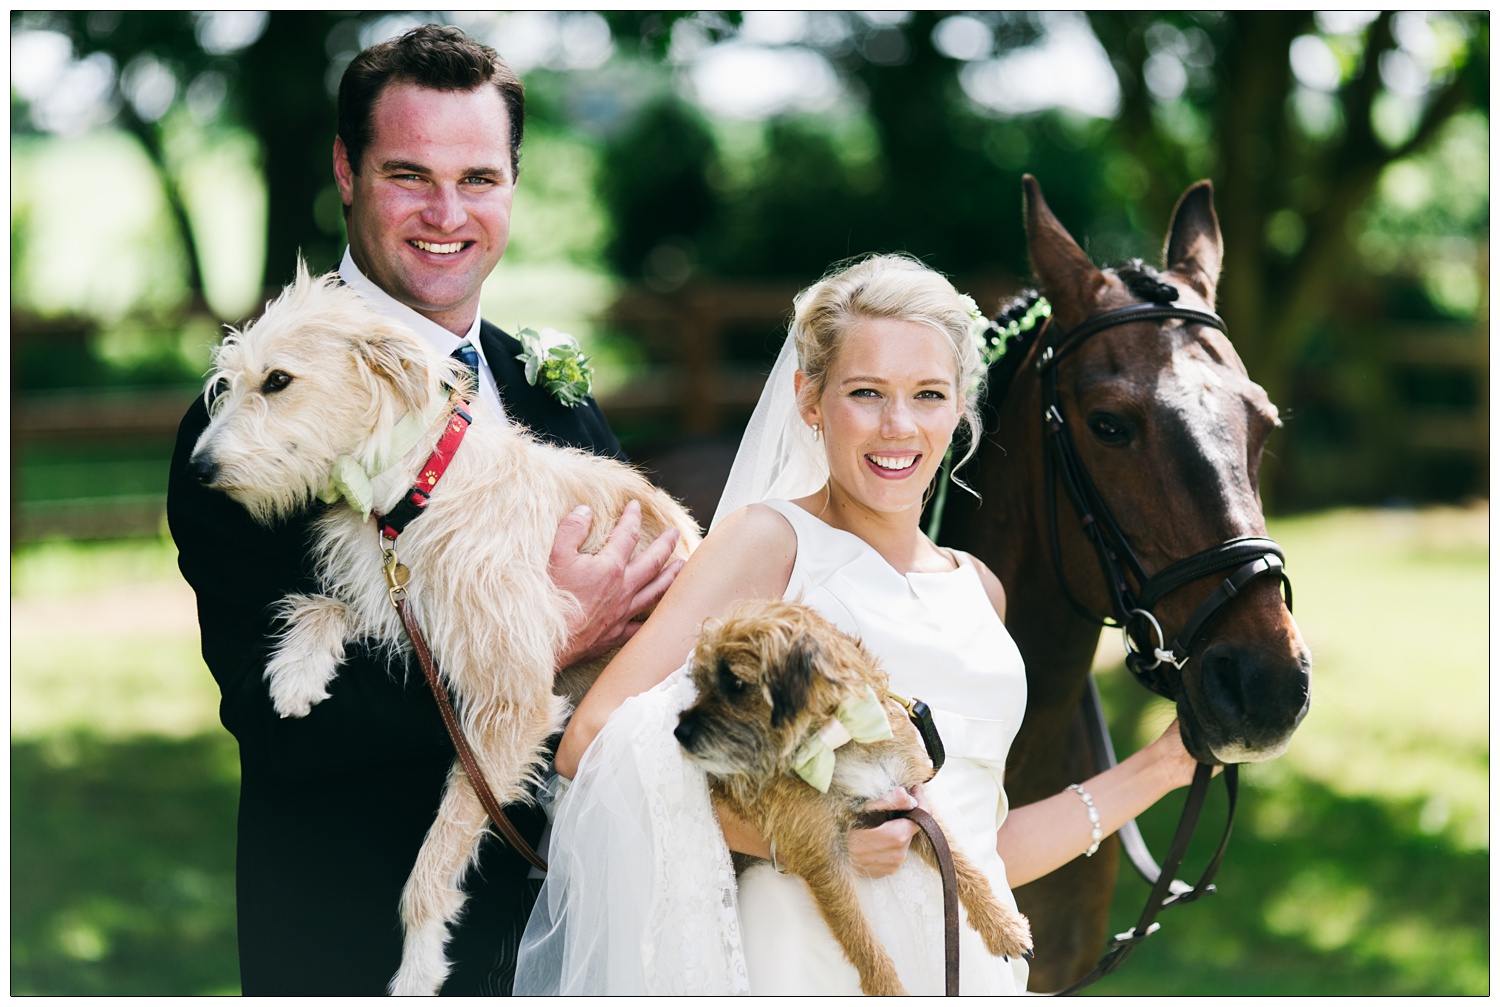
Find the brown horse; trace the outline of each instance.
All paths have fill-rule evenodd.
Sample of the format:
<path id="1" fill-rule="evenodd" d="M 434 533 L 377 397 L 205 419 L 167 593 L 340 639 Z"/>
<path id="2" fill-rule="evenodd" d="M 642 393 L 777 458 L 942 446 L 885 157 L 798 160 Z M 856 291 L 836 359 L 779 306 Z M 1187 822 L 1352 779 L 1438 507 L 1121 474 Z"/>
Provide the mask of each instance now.
<path id="1" fill-rule="evenodd" d="M 966 477 L 983 500 L 950 492 L 942 528 L 944 540 L 972 552 L 998 573 L 1008 596 L 1007 624 L 1025 659 L 1030 693 L 1025 721 L 1008 760 L 1006 784 L 1014 807 L 1057 793 L 1094 772 L 1079 710 L 1104 618 L 1116 616 L 1120 591 L 1153 595 L 1141 581 L 1186 558 L 1267 535 L 1257 487 L 1264 442 L 1280 420 L 1263 390 L 1251 380 L 1228 338 L 1211 323 L 1223 245 L 1207 181 L 1189 188 L 1174 212 L 1161 275 L 1137 263 L 1117 269 L 1097 269 L 1049 210 L 1034 178 L 1024 180 L 1028 250 L 1039 287 L 1053 308 L 1043 332 L 1022 338 L 991 370 L 987 430 Z M 1180 669 L 1169 659 L 1152 672 L 1161 692 L 1174 700 L 1188 750 L 1204 764 L 1257 762 L 1279 756 L 1308 707 L 1310 658 L 1274 577 L 1257 577 L 1206 622 L 1204 637 L 1186 642 Z M 1113 838 L 1093 859 L 1081 858 L 1015 893 L 1037 939 L 1032 989 L 1058 989 L 1088 970 L 1100 954 L 1118 859 Z M 1101 573 L 1100 553 L 1044 452 L 1045 439 L 1065 428 L 1102 506 L 1125 544 L 1110 549 L 1134 554 L 1140 563 L 1110 584 Z M 1146 622 L 1133 626 L 1134 646 L 1147 652 L 1178 635 L 1225 576 L 1219 572 L 1189 575 L 1154 604 L 1155 634 Z M 1061 348 L 1057 342 L 1107 311 L 1149 303 L 1172 304 L 1164 320 L 1135 312 Z M 1050 435 L 1043 414 L 1053 401 L 1060 408 Z M 1040 368 L 1048 344 L 1058 355 Z"/>

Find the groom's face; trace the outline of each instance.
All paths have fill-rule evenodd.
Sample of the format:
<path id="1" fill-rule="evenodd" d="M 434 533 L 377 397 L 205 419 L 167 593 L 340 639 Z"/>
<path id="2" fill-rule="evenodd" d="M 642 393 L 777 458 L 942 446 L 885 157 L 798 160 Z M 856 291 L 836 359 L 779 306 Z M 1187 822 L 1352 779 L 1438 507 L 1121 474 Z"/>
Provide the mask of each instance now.
<path id="1" fill-rule="evenodd" d="M 351 255 L 363 273 L 392 296 L 457 334 L 465 334 L 478 312 L 481 286 L 506 249 L 515 181 L 511 167 L 508 116 L 499 92 L 489 84 L 471 91 L 441 91 L 399 81 L 386 86 L 371 110 L 371 137 L 356 173 L 341 140 L 334 141 L 334 169 L 341 197 L 348 210 L 346 219 Z"/>

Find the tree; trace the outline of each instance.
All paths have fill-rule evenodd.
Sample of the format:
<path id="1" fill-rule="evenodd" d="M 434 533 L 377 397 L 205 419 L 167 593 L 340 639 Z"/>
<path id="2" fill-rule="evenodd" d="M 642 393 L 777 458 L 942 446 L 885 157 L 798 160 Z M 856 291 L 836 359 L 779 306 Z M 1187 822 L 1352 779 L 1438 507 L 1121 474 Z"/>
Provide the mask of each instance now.
<path id="1" fill-rule="evenodd" d="M 211 144 L 219 131 L 241 127 L 257 139 L 269 203 L 264 281 L 267 287 L 283 284 L 299 249 L 316 264 L 332 266 L 341 235 L 337 219 L 319 213 L 319 197 L 333 188 L 329 168 L 335 105 L 327 84 L 332 39 L 353 44 L 357 33 L 349 16 L 316 12 L 18 12 L 12 15 L 12 29 L 57 32 L 71 41 L 77 61 L 104 55 L 112 74 L 101 102 L 110 122 L 136 138 L 157 168 L 169 208 L 186 251 L 186 287 L 201 302 L 203 287 L 200 243 L 180 185 L 180 167 L 173 153 L 174 132 L 197 131 Z M 32 102 L 21 106 L 20 128 L 37 128 Z"/>
<path id="2" fill-rule="evenodd" d="M 1172 15 L 1138 12 L 1102 12 L 1090 16 L 1115 65 L 1123 93 L 1120 136 L 1140 163 L 1158 166 L 1169 181 L 1153 186 L 1147 198 L 1154 216 L 1165 221 L 1173 195 L 1199 176 L 1216 181 L 1216 202 L 1232 262 L 1220 287 L 1221 307 L 1247 365 L 1276 400 L 1285 393 L 1298 350 L 1327 310 L 1353 256 L 1351 222 L 1370 200 L 1384 168 L 1424 147 L 1461 108 L 1488 108 L 1488 15 L 1450 15 L 1423 25 L 1386 10 L 1368 20 L 1321 17 L 1307 11 L 1231 11 Z M 1422 41 L 1399 42 L 1392 31 L 1400 16 L 1408 19 L 1406 35 L 1432 35 L 1425 67 L 1411 53 Z M 1183 77 L 1180 86 L 1172 78 L 1174 64 Z"/>

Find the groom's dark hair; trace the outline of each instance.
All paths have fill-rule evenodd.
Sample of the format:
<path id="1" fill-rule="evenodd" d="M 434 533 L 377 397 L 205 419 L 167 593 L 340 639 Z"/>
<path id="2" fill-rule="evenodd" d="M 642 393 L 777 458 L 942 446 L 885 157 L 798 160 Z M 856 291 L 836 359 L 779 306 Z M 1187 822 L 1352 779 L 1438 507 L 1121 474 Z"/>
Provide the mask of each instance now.
<path id="1" fill-rule="evenodd" d="M 411 83 L 422 87 L 446 91 L 471 91 L 487 84 L 497 87 L 507 112 L 512 176 L 518 175 L 524 124 L 524 88 L 518 75 L 502 60 L 494 48 L 481 44 L 456 27 L 430 24 L 414 28 L 402 35 L 366 48 L 355 57 L 343 74 L 338 93 L 337 134 L 343 141 L 353 173 L 360 173 L 363 154 L 371 139 L 373 108 L 385 87 L 392 83 Z"/>

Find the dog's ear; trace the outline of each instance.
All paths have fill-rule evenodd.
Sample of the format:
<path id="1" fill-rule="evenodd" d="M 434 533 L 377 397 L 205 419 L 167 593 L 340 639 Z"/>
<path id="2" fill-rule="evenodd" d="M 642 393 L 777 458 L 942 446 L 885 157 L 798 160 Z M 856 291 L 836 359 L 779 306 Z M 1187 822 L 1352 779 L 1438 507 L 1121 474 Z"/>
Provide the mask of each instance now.
<path id="1" fill-rule="evenodd" d="M 816 674 L 816 666 L 821 654 L 821 648 L 815 637 L 804 635 L 795 639 L 789 648 L 783 673 L 773 678 L 770 688 L 772 703 L 772 728 L 779 728 L 805 706 Z"/>
<path id="2" fill-rule="evenodd" d="M 412 337 L 404 333 L 377 328 L 356 336 L 353 341 L 356 358 L 376 379 L 386 382 L 393 388 L 402 404 L 410 411 L 419 411 L 426 407 L 433 392 L 433 380 L 426 357 Z"/>

